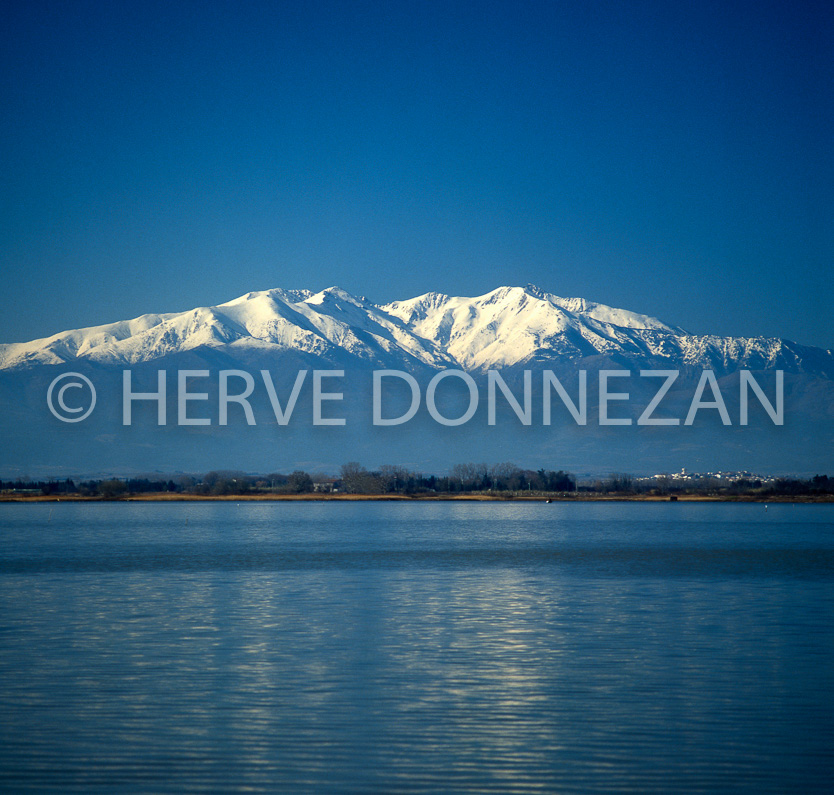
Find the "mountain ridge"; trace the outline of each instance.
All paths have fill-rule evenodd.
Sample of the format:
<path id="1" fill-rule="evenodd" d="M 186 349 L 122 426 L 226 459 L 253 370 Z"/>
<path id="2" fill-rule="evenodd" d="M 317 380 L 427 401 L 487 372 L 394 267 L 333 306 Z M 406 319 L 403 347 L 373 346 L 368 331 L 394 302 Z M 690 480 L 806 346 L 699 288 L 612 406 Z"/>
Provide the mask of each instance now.
<path id="1" fill-rule="evenodd" d="M 431 369 L 460 368 L 473 373 L 557 362 L 579 363 L 600 357 L 638 366 L 711 368 L 726 374 L 738 369 L 782 369 L 834 378 L 834 352 L 773 337 L 725 337 L 714 335 L 694 335 L 651 316 L 576 298 L 563 298 L 529 284 L 524 287 L 504 286 L 477 297 L 450 296 L 435 292 L 379 305 L 334 286 L 318 292 L 277 288 L 245 294 L 222 304 L 174 313 L 146 314 L 129 320 L 61 332 L 52 336 L 22 343 L 0 344 L 0 370 L 14 370 L 37 365 L 56 365 L 84 361 L 106 365 L 132 365 L 205 348 L 220 349 L 233 356 L 248 353 L 300 353 L 319 358 L 323 364 L 350 361 L 360 364 L 411 370 L 422 367 Z"/>

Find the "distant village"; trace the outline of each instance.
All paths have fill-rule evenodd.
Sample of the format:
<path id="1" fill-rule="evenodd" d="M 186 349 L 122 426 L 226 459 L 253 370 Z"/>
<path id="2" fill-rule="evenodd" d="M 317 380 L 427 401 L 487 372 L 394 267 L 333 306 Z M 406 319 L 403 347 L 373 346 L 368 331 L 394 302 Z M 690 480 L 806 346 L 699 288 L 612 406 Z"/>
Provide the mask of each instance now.
<path id="1" fill-rule="evenodd" d="M 776 476 L 755 474 L 748 471 L 714 471 L 690 473 L 683 467 L 679 472 L 658 474 L 642 477 L 635 479 L 642 484 L 673 484 L 683 487 L 709 487 L 736 484 L 751 485 L 757 488 L 775 484 L 781 479 Z"/>

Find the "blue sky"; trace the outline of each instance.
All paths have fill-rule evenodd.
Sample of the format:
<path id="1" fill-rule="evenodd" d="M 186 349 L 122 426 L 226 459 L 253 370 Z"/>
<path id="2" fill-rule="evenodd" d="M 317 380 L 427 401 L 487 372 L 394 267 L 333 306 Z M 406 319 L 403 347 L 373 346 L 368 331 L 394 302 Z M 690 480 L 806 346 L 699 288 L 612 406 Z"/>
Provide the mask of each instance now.
<path id="1" fill-rule="evenodd" d="M 0 342 L 20 341 L 75 327 L 217 303 L 256 289 L 338 286 L 380 302 L 427 292 L 477 295 L 501 285 L 533 283 L 560 296 L 578 296 L 650 314 L 698 333 L 784 336 L 802 343 L 834 348 L 834 222 L 834 10 L 824 2 L 413 2 L 31 2 L 7 3 L 0 50 L 2 174 Z"/>

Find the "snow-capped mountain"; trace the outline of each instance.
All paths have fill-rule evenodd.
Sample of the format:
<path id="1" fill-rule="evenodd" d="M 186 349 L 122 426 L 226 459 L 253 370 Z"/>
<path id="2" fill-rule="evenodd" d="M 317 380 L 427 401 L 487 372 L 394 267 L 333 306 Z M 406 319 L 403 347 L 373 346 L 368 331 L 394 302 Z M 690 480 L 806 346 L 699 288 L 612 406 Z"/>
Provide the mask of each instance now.
<path id="1" fill-rule="evenodd" d="M 502 287 L 479 297 L 455 297 L 434 293 L 379 306 L 336 287 L 317 292 L 276 289 L 249 293 L 225 304 L 177 313 L 145 315 L 132 320 L 64 332 L 31 342 L 0 345 L 0 370 L 85 361 L 103 364 L 136 364 L 190 351 L 219 349 L 233 358 L 292 353 L 313 357 L 325 363 L 354 362 L 379 367 L 443 369 L 456 366 L 475 373 L 495 369 L 587 361 L 598 357 L 646 367 L 680 367 L 711 368 L 726 374 L 740 368 L 781 369 L 834 376 L 834 356 L 831 351 L 805 347 L 777 338 L 744 338 L 693 335 L 650 316 L 574 298 L 561 298 L 529 285 L 525 287 Z"/>
<path id="2" fill-rule="evenodd" d="M 0 370 L 35 364 L 59 364 L 79 359 L 108 364 L 133 364 L 156 360 L 174 354 L 204 348 L 223 348 L 233 355 L 247 351 L 276 352 L 294 351 L 328 359 L 342 352 L 372 363 L 419 363 L 439 367 L 451 366 L 455 363 L 430 341 L 417 336 L 401 321 L 362 298 L 355 298 L 339 288 L 333 287 L 318 293 L 277 289 L 250 293 L 219 306 L 197 308 L 186 312 L 142 316 L 133 320 L 64 332 L 46 338 L 25 343 L 0 345 Z"/>
<path id="3" fill-rule="evenodd" d="M 465 369 L 475 371 L 546 363 L 553 360 L 574 361 L 600 356 L 617 357 L 627 362 L 656 366 L 686 366 L 708 368 L 724 371 L 741 368 L 802 370 L 804 361 L 814 360 L 814 368 L 832 362 L 831 352 L 808 349 L 774 338 L 737 338 L 690 334 L 652 317 L 575 298 L 561 298 L 529 285 L 525 288 L 503 287 L 478 298 L 460 298 L 431 293 L 406 301 L 392 303 L 382 307 L 385 312 L 402 320 L 420 336 L 433 341 Z"/>
<path id="4" fill-rule="evenodd" d="M 250 293 L 224 304 L 73 330 L 30 342 L 0 345 L 0 471 L 15 475 L 153 471 L 205 471 L 232 467 L 255 471 L 335 470 L 347 460 L 359 460 L 369 466 L 402 461 L 420 469 L 441 471 L 457 461 L 513 461 L 521 466 L 561 468 L 577 472 L 666 471 L 687 467 L 827 472 L 834 433 L 834 354 L 779 339 L 695 335 L 650 316 L 574 298 L 560 297 L 531 286 L 499 288 L 477 298 L 429 294 L 380 306 L 335 287 L 318 292 L 275 289 Z M 256 386 L 250 398 L 255 425 L 250 424 L 241 406 L 231 405 L 228 426 L 219 421 L 219 380 L 195 381 L 187 416 L 209 421 L 202 428 L 180 423 L 179 382 L 167 378 L 167 419 L 160 428 L 156 405 L 140 399 L 133 408 L 134 423 L 124 422 L 122 369 L 132 369 L 132 391 L 152 394 L 158 387 L 158 371 L 241 369 L 253 376 Z M 499 394 L 496 424 L 490 424 L 485 371 L 499 368 L 516 396 L 524 392 L 523 370 L 554 370 L 575 400 L 579 400 L 577 370 L 588 370 L 588 424 L 579 424 L 541 377 L 532 379 L 533 422 L 528 428 Z M 658 387 L 657 379 L 640 378 L 640 369 L 674 369 L 681 373 L 655 413 L 684 421 L 703 368 L 716 371 L 733 425 L 727 428 L 715 409 L 702 409 L 694 426 L 644 427 L 636 422 Z M 371 370 L 396 369 L 413 373 L 426 402 L 411 421 L 390 427 L 373 424 Z M 451 368 L 469 371 L 480 388 L 479 408 L 471 421 L 452 428 L 435 422 L 428 408 L 428 385 L 434 373 Z M 318 428 L 311 377 L 300 391 L 291 423 L 280 425 L 261 369 L 269 372 L 280 404 L 287 406 L 300 369 L 344 369 L 344 376 L 330 387 L 341 398 L 325 404 L 325 417 L 345 420 L 342 426 Z M 784 425 L 776 425 L 752 397 L 751 425 L 740 425 L 739 370 L 784 370 Z M 96 409 L 85 422 L 65 423 L 50 410 L 49 389 L 68 370 L 87 374 L 97 391 Z M 594 370 L 623 368 L 635 376 L 616 385 L 630 397 L 613 405 L 614 417 L 634 420 L 628 428 L 598 424 Z M 402 382 L 390 378 L 380 393 L 385 418 L 406 413 L 412 395 Z M 445 417 L 461 417 L 469 390 L 451 378 L 438 393 L 438 409 Z M 769 401 L 777 391 L 770 373 L 758 373 Z M 553 425 L 544 422 L 544 392 L 553 399 Z M 70 404 L 83 398 L 79 390 L 68 393 Z"/>

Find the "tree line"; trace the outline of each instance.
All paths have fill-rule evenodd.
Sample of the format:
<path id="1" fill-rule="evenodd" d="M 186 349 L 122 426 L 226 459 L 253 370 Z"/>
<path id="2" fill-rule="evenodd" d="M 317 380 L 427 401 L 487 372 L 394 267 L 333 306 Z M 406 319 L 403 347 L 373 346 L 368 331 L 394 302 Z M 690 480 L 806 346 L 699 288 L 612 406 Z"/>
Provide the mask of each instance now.
<path id="1" fill-rule="evenodd" d="M 200 476 L 184 475 L 158 479 L 146 477 L 75 480 L 0 480 L 0 494 L 23 494 L 62 495 L 114 499 L 134 494 L 169 493 L 214 496 L 325 493 L 380 495 L 396 494 L 411 495 L 498 493 L 509 494 L 526 494 L 583 493 L 610 495 L 670 495 L 701 494 L 721 496 L 818 496 L 834 494 L 834 476 L 816 475 L 807 479 L 786 477 L 765 481 L 756 478 L 722 479 L 706 476 L 684 480 L 664 476 L 659 478 L 638 478 L 622 473 L 615 473 L 608 477 L 578 484 L 575 476 L 564 471 L 523 469 L 512 464 L 461 463 L 453 466 L 446 475 L 426 474 L 398 465 L 385 465 L 370 471 L 356 462 L 349 462 L 341 466 L 338 476 L 329 478 L 299 470 L 288 473 L 256 475 L 230 470 L 213 470 Z"/>
<path id="2" fill-rule="evenodd" d="M 493 465 L 469 463 L 454 465 L 448 475 L 422 474 L 397 465 L 385 465 L 374 471 L 369 471 L 356 462 L 349 462 L 341 467 L 336 487 L 345 493 L 366 494 L 380 494 L 401 493 L 406 494 L 431 493 L 514 492 L 532 491 L 543 492 L 571 492 L 576 490 L 575 477 L 563 471 L 525 470 L 507 462 Z"/>
<path id="3" fill-rule="evenodd" d="M 370 471 L 356 462 L 349 462 L 341 466 L 337 477 L 327 478 L 298 469 L 288 474 L 275 472 L 264 475 L 256 475 L 230 470 L 213 470 L 201 476 L 178 476 L 166 479 L 138 478 L 112 478 L 84 480 L 77 483 L 73 479 L 41 481 L 20 480 L 0 481 L 0 492 L 39 492 L 45 495 L 70 494 L 89 497 L 115 498 L 131 494 L 156 493 L 180 493 L 211 496 L 274 494 L 300 494 L 318 492 L 329 492 L 367 495 L 496 492 L 572 492 L 576 490 L 576 479 L 566 472 L 541 469 L 535 471 L 522 469 L 509 463 L 491 465 L 468 463 L 454 465 L 447 475 L 426 474 L 398 465 L 385 465 Z"/>

